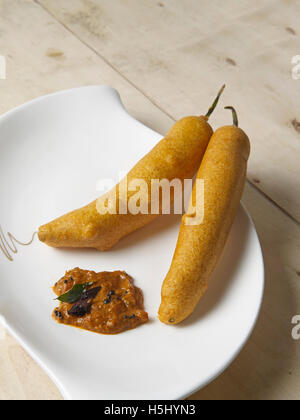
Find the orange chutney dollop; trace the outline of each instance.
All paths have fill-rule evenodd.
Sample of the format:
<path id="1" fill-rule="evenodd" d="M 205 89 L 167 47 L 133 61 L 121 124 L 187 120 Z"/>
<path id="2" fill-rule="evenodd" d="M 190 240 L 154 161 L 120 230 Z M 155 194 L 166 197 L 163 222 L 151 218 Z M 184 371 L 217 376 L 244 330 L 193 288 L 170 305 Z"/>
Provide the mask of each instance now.
<path id="1" fill-rule="evenodd" d="M 72 303 L 62 302 L 53 312 L 53 318 L 59 323 L 73 326 L 98 333 L 109 334 L 116 334 L 136 327 L 148 321 L 148 314 L 144 311 L 143 304 L 143 295 L 141 290 L 134 286 L 132 278 L 125 271 L 105 272 L 96 273 L 92 271 L 83 270 L 78 268 L 66 272 L 65 276 L 56 283 L 53 290 L 57 296 L 61 296 L 73 289 L 75 285 L 88 284 L 87 288 L 77 301 Z"/>

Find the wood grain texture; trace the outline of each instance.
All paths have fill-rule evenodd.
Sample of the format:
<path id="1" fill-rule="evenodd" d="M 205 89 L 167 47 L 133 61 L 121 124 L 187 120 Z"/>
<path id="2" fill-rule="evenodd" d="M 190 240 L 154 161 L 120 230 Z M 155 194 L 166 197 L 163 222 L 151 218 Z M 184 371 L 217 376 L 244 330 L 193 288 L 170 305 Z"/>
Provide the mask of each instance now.
<path id="1" fill-rule="evenodd" d="M 253 148 L 249 177 L 260 188 L 287 211 L 299 220 L 299 134 L 290 122 L 291 118 L 299 118 L 299 96 L 294 93 L 300 81 L 292 81 L 290 75 L 290 54 L 299 54 L 298 22 L 300 4 L 291 0 L 265 0 L 264 5 L 248 0 L 236 1 L 228 0 L 225 7 L 223 1 L 163 0 L 160 4 L 143 0 L 85 0 L 39 0 L 42 6 L 33 0 L 0 0 L 0 53 L 7 57 L 7 80 L 0 80 L 1 97 L 0 108 L 1 113 L 32 98 L 62 89 L 89 84 L 108 84 L 118 89 L 128 110 L 137 118 L 159 132 L 166 133 L 173 122 L 168 113 L 175 119 L 189 113 L 204 112 L 220 84 L 225 80 L 230 85 L 221 104 L 235 104 L 239 111 L 241 123 L 252 138 Z M 299 399 L 300 343 L 291 339 L 291 318 L 300 312 L 300 267 L 299 263 L 300 227 L 255 188 L 247 184 L 244 201 L 256 224 L 265 255 L 267 285 L 263 309 L 257 326 L 248 344 L 232 366 L 219 378 L 191 398 L 200 399 Z M 50 380 L 14 340 L 0 326 L 0 400 L 15 399 L 61 399 L 60 395 Z M 215 115 L 212 121 L 215 126 L 230 119 L 225 111 Z M 46 7 L 64 24 L 61 24 L 42 7 Z"/>
<path id="2" fill-rule="evenodd" d="M 30 357 L 12 337 L 8 334 L 0 324 L 0 400 L 58 400 L 63 399 L 56 387 L 43 371 Z"/>
<path id="3" fill-rule="evenodd" d="M 293 80 L 291 60 L 294 55 L 299 54 L 299 32 L 300 3 L 296 0 L 268 0 L 261 2 L 229 0 L 225 1 L 165 0 L 160 2 L 144 0 L 59 0 L 37 0 L 55 17 L 106 60 L 123 75 L 137 86 L 158 105 L 176 120 L 184 115 L 203 113 L 220 85 L 225 82 L 228 86 L 221 105 L 235 105 L 238 110 L 241 124 L 252 140 L 252 152 L 249 164 L 248 179 L 293 217 L 300 222 L 300 167 L 298 161 L 300 153 L 300 135 L 292 121 L 299 121 L 300 98 L 295 91 L 300 84 L 300 80 Z M 219 111 L 211 120 L 216 127 L 229 122 L 230 116 L 224 111 Z"/>
<path id="4" fill-rule="evenodd" d="M 40 6 L 33 0 L 0 0 L 0 54 L 6 57 L 7 65 L 7 80 L 0 80 L 1 99 L 0 104 L 0 114 L 27 101 L 46 94 L 75 87 L 90 85 L 109 85 L 117 89 L 120 93 L 125 106 L 131 114 L 145 124 L 158 131 L 168 132 L 173 120 L 162 114 L 160 110 L 152 104 L 136 89 L 108 65 L 96 54 L 56 21 Z M 156 122 L 161 120 L 159 127 Z"/>

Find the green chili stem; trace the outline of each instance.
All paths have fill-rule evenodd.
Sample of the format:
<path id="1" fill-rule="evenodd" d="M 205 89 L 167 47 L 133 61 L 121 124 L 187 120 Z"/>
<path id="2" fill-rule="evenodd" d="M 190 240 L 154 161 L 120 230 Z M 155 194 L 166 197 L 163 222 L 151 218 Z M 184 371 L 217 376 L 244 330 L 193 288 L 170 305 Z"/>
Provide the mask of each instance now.
<path id="1" fill-rule="evenodd" d="M 217 96 L 212 105 L 209 109 L 206 115 L 204 115 L 208 118 L 209 118 L 215 109 L 224 90 L 226 86 L 225 83 L 220 90 Z"/>
<path id="2" fill-rule="evenodd" d="M 237 113 L 234 107 L 230 106 L 226 106 L 225 109 L 230 109 L 232 111 L 233 119 L 233 124 L 238 127 L 238 120 Z"/>

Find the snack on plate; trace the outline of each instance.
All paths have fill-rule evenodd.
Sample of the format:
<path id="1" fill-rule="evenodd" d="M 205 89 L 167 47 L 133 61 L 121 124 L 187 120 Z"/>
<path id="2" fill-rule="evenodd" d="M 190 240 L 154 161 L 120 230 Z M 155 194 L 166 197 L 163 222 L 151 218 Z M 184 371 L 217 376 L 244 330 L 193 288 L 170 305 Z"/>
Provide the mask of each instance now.
<path id="1" fill-rule="evenodd" d="M 175 252 L 171 266 L 162 286 L 162 299 L 159 311 L 159 319 L 163 322 L 169 324 L 177 324 L 189 316 L 194 310 L 198 302 L 207 289 L 208 281 L 221 255 L 237 211 L 243 191 L 246 178 L 247 164 L 250 151 L 250 144 L 247 135 L 239 128 L 235 111 L 233 109 L 234 125 L 220 128 L 213 134 L 206 151 L 197 176 L 198 180 L 204 180 L 204 221 L 200 224 L 191 225 L 191 217 L 187 213 L 183 217 Z M 195 183 L 190 202 L 190 210 L 196 201 L 196 185 Z"/>
<path id="2" fill-rule="evenodd" d="M 41 241 L 52 247 L 95 248 L 101 251 L 108 250 L 118 243 L 121 238 L 146 225 L 162 213 L 162 203 L 160 199 L 157 215 L 151 211 L 151 188 L 152 180 L 167 180 L 171 182 L 175 179 L 183 180 L 192 178 L 198 169 L 213 131 L 207 120 L 215 108 L 219 98 L 225 86 L 223 86 L 212 106 L 206 115 L 198 117 L 194 116 L 184 118 L 174 124 L 167 136 L 158 143 L 145 157 L 140 160 L 128 174 L 126 179 L 127 185 L 138 180 L 144 180 L 147 186 L 147 190 L 140 199 L 140 207 L 148 209 L 148 214 L 139 213 L 133 214 L 127 210 L 130 199 L 135 195 L 137 191 L 127 191 L 124 195 L 122 181 L 109 192 L 85 207 L 67 214 L 39 228 L 38 236 Z M 99 209 L 99 204 L 116 203 L 114 211 L 103 214 Z M 171 205 L 174 201 L 174 193 L 171 198 Z M 126 214 L 122 214 L 121 207 L 125 210 Z"/>

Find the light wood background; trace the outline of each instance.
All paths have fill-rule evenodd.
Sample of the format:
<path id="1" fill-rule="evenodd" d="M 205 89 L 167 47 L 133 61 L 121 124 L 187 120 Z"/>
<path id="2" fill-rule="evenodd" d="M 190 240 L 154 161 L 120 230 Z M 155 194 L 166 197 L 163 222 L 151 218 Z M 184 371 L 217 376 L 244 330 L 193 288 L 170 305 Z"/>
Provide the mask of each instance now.
<path id="1" fill-rule="evenodd" d="M 264 253 L 266 268 L 266 291 L 261 315 L 254 333 L 242 353 L 226 372 L 208 386 L 191 397 L 197 399 L 300 399 L 300 342 L 292 339 L 292 317 L 300 312 L 300 163 L 300 80 L 293 80 L 291 58 L 300 54 L 300 2 L 296 0 L 157 0 L 0 0 L 0 54 L 7 58 L 7 80 L 0 80 L 0 113 L 33 98 L 62 89 L 92 84 L 108 84 L 119 90 L 126 107 L 135 117 L 162 134 L 167 132 L 174 120 L 186 115 L 204 113 L 221 84 L 226 82 L 227 89 L 222 100 L 222 105 L 234 104 L 238 110 L 241 125 L 251 137 L 252 147 L 247 184 L 243 199 L 257 227 Z M 61 399 L 59 392 L 50 380 L 13 339 L 0 326 L 0 399 Z M 224 111 L 216 113 L 211 120 L 214 127 L 228 123 L 231 116 Z"/>

